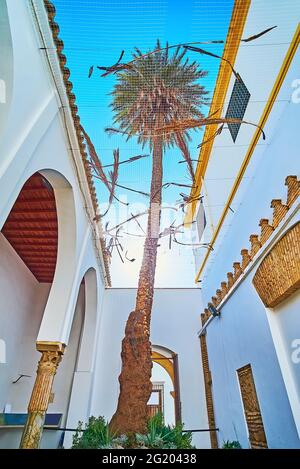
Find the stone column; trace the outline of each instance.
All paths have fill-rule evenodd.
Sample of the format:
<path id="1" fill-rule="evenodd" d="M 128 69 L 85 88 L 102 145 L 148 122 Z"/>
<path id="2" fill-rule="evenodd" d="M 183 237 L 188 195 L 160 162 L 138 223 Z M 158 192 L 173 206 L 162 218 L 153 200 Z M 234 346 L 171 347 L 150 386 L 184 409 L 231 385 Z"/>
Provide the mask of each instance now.
<path id="1" fill-rule="evenodd" d="M 37 342 L 36 348 L 42 355 L 38 363 L 37 374 L 35 382 L 28 407 L 28 414 L 26 423 L 24 428 L 20 445 L 20 449 L 34 449 L 39 448 L 43 430 L 43 427 L 48 406 L 53 382 L 56 371 L 64 353 L 65 345 L 59 342 Z"/>

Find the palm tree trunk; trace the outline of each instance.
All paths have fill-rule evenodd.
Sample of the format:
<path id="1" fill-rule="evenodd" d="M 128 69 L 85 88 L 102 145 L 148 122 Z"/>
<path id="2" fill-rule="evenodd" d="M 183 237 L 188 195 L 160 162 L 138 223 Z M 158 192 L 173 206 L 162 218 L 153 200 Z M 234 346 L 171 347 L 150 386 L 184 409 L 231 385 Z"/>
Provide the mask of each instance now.
<path id="1" fill-rule="evenodd" d="M 147 230 L 137 292 L 135 310 L 130 313 L 125 330 L 125 336 L 122 342 L 122 350 L 121 354 L 122 368 L 119 378 L 120 390 L 117 409 L 110 423 L 110 429 L 118 434 L 135 432 L 144 433 L 146 429 L 147 415 L 147 404 L 152 390 L 151 377 L 152 365 L 150 335 L 150 324 L 153 299 L 157 252 L 160 228 L 163 168 L 162 164 L 163 146 L 161 136 L 153 141 L 152 175 Z"/>

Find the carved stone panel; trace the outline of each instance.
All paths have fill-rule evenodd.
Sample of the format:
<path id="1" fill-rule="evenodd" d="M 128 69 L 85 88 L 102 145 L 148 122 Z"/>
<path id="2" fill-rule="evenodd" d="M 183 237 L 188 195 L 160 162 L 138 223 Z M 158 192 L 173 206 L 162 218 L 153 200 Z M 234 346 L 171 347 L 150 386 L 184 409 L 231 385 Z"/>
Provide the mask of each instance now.
<path id="1" fill-rule="evenodd" d="M 237 370 L 244 410 L 245 416 L 248 428 L 250 445 L 252 449 L 268 448 L 261 414 L 251 367 L 250 365 L 247 365 Z"/>
<path id="2" fill-rule="evenodd" d="M 258 268 L 253 279 L 253 283 L 261 299 L 266 307 L 274 307 L 293 293 L 300 288 L 300 222 L 296 223 L 275 245 L 262 262 Z"/>

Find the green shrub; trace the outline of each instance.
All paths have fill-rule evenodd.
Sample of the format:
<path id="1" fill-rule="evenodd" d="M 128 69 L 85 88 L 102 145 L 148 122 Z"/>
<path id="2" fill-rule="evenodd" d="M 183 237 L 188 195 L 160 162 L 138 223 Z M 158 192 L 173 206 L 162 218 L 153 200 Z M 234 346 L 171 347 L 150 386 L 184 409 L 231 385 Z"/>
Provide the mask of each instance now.
<path id="1" fill-rule="evenodd" d="M 186 449 L 193 448 L 192 443 L 192 434 L 189 432 L 183 432 L 183 424 L 178 424 L 174 426 L 165 425 L 163 421 L 163 417 L 161 414 L 157 414 L 149 420 L 147 427 L 148 432 L 144 435 L 137 434 L 136 436 L 138 445 L 141 447 L 149 448 L 176 449 Z"/>
<path id="2" fill-rule="evenodd" d="M 79 422 L 75 435 L 73 437 L 73 443 L 72 448 L 75 449 L 109 449 L 113 448 L 114 436 L 110 431 L 108 424 L 103 417 L 96 418 L 91 416 L 83 431 L 83 423 Z"/>
<path id="3" fill-rule="evenodd" d="M 83 429 L 83 423 L 79 422 L 75 435 L 73 437 L 72 449 L 99 449 L 128 448 L 179 449 L 186 449 L 193 448 L 192 443 L 192 436 L 191 432 L 183 432 L 183 426 L 181 423 L 174 426 L 165 425 L 161 414 L 157 414 L 147 422 L 147 434 L 132 434 L 117 436 L 111 433 L 109 429 L 109 425 L 103 417 L 91 417 Z"/>
<path id="4" fill-rule="evenodd" d="M 242 448 L 239 442 L 237 441 L 231 441 L 227 440 L 227 441 L 223 443 L 223 447 L 221 448 L 226 449 L 242 449 Z"/>

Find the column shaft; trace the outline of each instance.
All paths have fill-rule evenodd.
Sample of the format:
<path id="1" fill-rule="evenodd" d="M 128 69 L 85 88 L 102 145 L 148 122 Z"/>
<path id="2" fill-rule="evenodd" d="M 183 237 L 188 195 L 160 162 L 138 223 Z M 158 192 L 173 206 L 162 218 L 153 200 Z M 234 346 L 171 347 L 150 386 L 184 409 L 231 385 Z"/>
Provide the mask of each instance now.
<path id="1" fill-rule="evenodd" d="M 34 449 L 39 448 L 42 435 L 43 427 L 48 406 L 53 382 L 56 371 L 64 353 L 65 345 L 58 342 L 37 342 L 37 350 L 41 352 L 42 354 L 38 364 L 36 380 L 32 392 L 28 408 L 28 414 L 26 423 L 24 428 L 20 445 L 20 448 L 25 449 Z"/>

